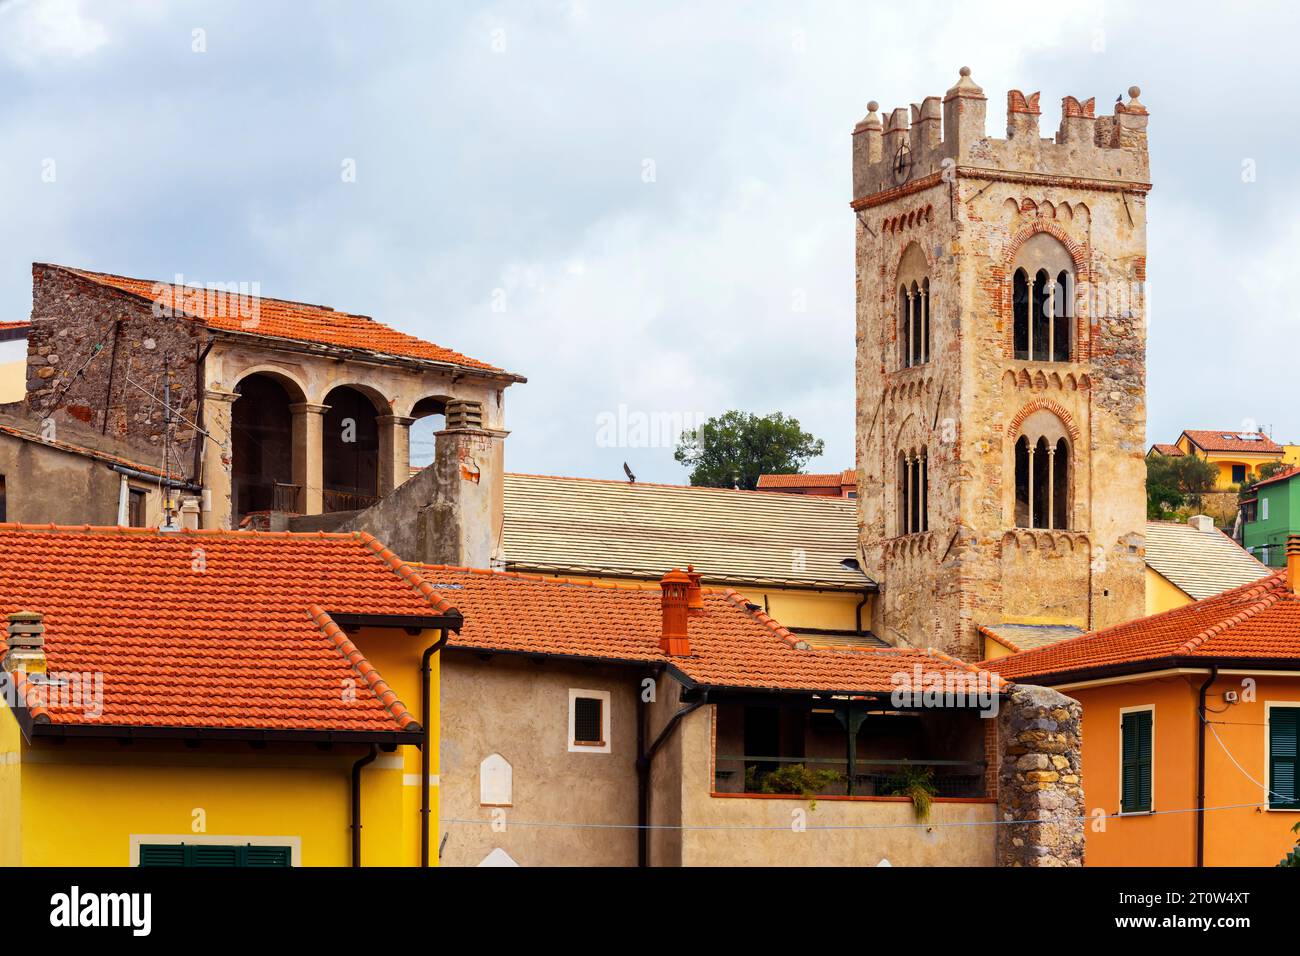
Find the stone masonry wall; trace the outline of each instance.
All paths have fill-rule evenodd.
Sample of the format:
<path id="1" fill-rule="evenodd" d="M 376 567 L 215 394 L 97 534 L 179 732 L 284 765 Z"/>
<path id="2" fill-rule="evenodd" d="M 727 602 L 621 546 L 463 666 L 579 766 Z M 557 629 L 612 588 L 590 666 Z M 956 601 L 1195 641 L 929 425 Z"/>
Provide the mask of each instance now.
<path id="1" fill-rule="evenodd" d="M 32 325 L 28 338 L 26 416 L 37 420 L 70 421 L 126 443 L 140 460 L 162 467 L 164 362 L 171 385 L 172 407 L 193 422 L 198 418 L 198 381 L 196 365 L 206 330 L 190 319 L 154 316 L 150 302 L 96 284 L 60 267 L 34 263 Z M 172 420 L 171 468 L 192 475 L 196 434 L 186 422 Z M 160 401 L 151 401 L 146 391 Z"/>
<path id="2" fill-rule="evenodd" d="M 911 109 L 877 115 L 875 106 L 854 132 L 854 212 L 857 219 L 857 452 L 861 544 L 867 573 L 882 586 L 871 625 L 890 644 L 937 647 L 970 661 L 981 656 L 978 626 L 1012 622 L 1070 624 L 1090 630 L 1136 617 L 1144 612 L 1145 301 L 1140 288 L 1146 273 L 1147 113 L 1135 94 L 1110 117 L 1094 117 L 1094 104 L 1066 97 L 1056 139 L 1040 136 L 1038 96 L 1008 95 L 1008 138 L 996 140 L 985 133 L 985 97 L 966 71 L 954 88 Z M 1070 361 L 1016 360 L 1012 340 L 1012 282 L 1018 254 L 1031 242 L 1070 263 L 1075 283 Z M 1021 424 L 1037 426 L 1044 418 L 1056 423 L 1068 443 L 1070 475 L 1065 529 L 1017 529 L 1013 452 Z M 900 367 L 897 310 L 899 277 L 911 278 L 920 263 L 930 283 L 931 361 L 911 368 Z M 922 446 L 929 464 L 928 530 L 901 536 L 898 524 L 898 454 Z"/>
<path id="3" fill-rule="evenodd" d="M 1008 695 L 997 717 L 1000 752 L 998 783 L 998 816 L 996 856 L 998 866 L 1082 866 L 1084 853 L 1084 797 L 1080 765 L 1082 705 L 1050 688 L 1026 685 L 1014 685 Z"/>

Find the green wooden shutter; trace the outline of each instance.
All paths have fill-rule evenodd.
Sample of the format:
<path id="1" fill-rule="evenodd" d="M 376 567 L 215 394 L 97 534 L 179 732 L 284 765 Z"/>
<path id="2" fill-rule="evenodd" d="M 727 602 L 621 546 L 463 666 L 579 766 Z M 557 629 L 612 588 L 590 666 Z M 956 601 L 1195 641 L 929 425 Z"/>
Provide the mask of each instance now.
<path id="1" fill-rule="evenodd" d="M 1269 709 L 1269 772 L 1270 808 L 1300 808 L 1300 791 L 1297 780 L 1297 771 L 1300 764 L 1300 708 L 1282 708 L 1274 707 Z"/>
<path id="2" fill-rule="evenodd" d="M 292 863 L 292 850 L 286 846 L 188 844 L 169 844 L 165 845 L 140 845 L 139 866 L 206 867 L 290 867 Z"/>
<path id="3" fill-rule="evenodd" d="M 1121 813 L 1150 812 L 1152 804 L 1152 764 L 1153 756 L 1152 725 L 1152 710 L 1122 714 L 1121 733 L 1122 743 L 1121 766 Z"/>
<path id="4" fill-rule="evenodd" d="M 166 866 L 177 867 L 185 865 L 185 846 L 177 844 L 178 845 L 141 845 L 139 855 L 139 867 L 151 867 Z"/>

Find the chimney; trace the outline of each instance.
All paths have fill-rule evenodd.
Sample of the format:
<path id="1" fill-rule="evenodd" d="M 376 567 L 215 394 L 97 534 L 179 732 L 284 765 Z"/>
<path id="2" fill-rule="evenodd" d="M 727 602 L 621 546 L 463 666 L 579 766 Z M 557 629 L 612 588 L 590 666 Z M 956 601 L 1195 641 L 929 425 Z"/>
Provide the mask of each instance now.
<path id="1" fill-rule="evenodd" d="M 688 617 L 689 593 L 692 582 L 690 576 L 675 568 L 665 574 L 661 580 L 662 600 L 662 630 L 660 642 L 661 650 L 670 657 L 683 657 L 691 655 L 688 634 Z"/>
<path id="2" fill-rule="evenodd" d="M 694 572 L 693 565 L 688 565 L 686 573 L 690 583 L 687 592 L 687 604 L 688 616 L 699 616 L 705 613 L 701 586 L 702 574 Z"/>
<path id="3" fill-rule="evenodd" d="M 200 507 L 198 497 L 188 497 L 183 499 L 180 510 L 181 526 L 184 530 L 196 531 L 199 527 Z"/>
<path id="4" fill-rule="evenodd" d="M 1292 534 L 1288 536 L 1287 547 L 1287 554 L 1286 581 L 1288 589 L 1294 594 L 1300 592 L 1300 534 Z"/>
<path id="5" fill-rule="evenodd" d="M 1188 518 L 1188 524 L 1202 532 L 1211 532 L 1215 530 L 1214 520 L 1209 516 L 1205 515 L 1194 515 Z"/>
<path id="6" fill-rule="evenodd" d="M 9 672 L 46 673 L 46 660 L 44 646 L 44 636 L 43 614 L 38 612 L 20 611 L 8 615 L 7 641 L 8 649 L 2 661 L 3 669 Z"/>

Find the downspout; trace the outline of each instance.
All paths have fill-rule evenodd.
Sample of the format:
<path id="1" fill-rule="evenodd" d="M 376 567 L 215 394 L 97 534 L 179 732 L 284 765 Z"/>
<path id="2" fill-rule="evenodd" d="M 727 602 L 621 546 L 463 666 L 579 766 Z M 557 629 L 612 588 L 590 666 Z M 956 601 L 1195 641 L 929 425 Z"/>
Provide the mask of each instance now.
<path id="1" fill-rule="evenodd" d="M 641 755 L 637 760 L 638 783 L 638 867 L 649 867 L 649 834 L 650 780 L 653 758 L 668 740 L 682 719 L 708 702 L 708 692 L 704 690 L 700 698 L 675 712 L 647 751 L 641 750 L 645 738 L 644 715 L 638 722 L 638 745 Z"/>
<path id="2" fill-rule="evenodd" d="M 863 637 L 862 616 L 862 611 L 868 600 L 870 592 L 863 591 L 861 599 L 856 606 L 855 611 L 856 636 Z"/>
<path id="3" fill-rule="evenodd" d="M 358 869 L 361 865 L 361 772 L 363 768 L 377 759 L 378 753 L 378 745 L 371 744 L 368 754 L 359 759 L 353 764 L 351 776 L 351 795 L 352 833 L 351 866 Z"/>
<path id="4" fill-rule="evenodd" d="M 421 774 L 420 778 L 421 798 L 421 868 L 427 868 L 429 864 L 430 824 L 431 809 L 429 795 L 429 783 L 431 767 L 431 657 L 440 651 L 447 641 L 447 629 L 440 629 L 438 641 L 423 651 L 421 660 L 422 710 Z"/>
<path id="5" fill-rule="evenodd" d="M 1207 715 L 1206 705 L 1209 688 L 1218 677 L 1218 664 L 1212 664 L 1209 678 L 1200 686 L 1198 708 L 1198 766 L 1196 864 L 1198 868 L 1204 866 L 1206 783 L 1206 763 L 1205 759 Z"/>

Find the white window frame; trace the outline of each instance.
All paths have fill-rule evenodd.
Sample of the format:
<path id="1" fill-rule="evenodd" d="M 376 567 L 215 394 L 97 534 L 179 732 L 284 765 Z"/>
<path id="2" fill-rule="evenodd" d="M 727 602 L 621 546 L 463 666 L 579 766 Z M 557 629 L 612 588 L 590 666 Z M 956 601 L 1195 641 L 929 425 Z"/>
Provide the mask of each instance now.
<path id="1" fill-rule="evenodd" d="M 1117 778 L 1117 801 L 1118 815 L 1125 817 L 1139 817 L 1152 815 L 1156 812 L 1157 754 L 1156 739 L 1157 741 L 1156 705 L 1154 703 L 1120 708 L 1117 724 L 1118 743 Z M 1123 766 L 1124 760 L 1123 717 L 1128 713 L 1151 711 L 1151 736 L 1152 744 L 1151 767 L 1151 801 L 1149 810 L 1128 812 L 1123 812 Z"/>
<path id="2" fill-rule="evenodd" d="M 1264 747 L 1263 786 L 1262 798 L 1265 812 L 1278 813 L 1300 813 L 1300 808 L 1275 808 L 1270 806 L 1270 801 L 1271 739 L 1271 711 L 1273 707 L 1284 708 L 1300 708 L 1300 701 L 1276 701 L 1270 700 L 1265 702 Z"/>
<path id="3" fill-rule="evenodd" d="M 1268 520 L 1269 514 L 1269 498 L 1265 495 L 1259 495 L 1259 511 L 1258 520 Z"/>
<path id="4" fill-rule="evenodd" d="M 611 710 L 610 703 L 611 695 L 609 691 L 579 689 L 569 688 L 568 696 L 567 748 L 569 752 L 596 753 L 611 753 Z M 602 700 L 602 732 L 603 744 L 599 745 L 582 744 L 575 742 L 576 716 L 576 700 L 581 697 L 598 699 Z"/>

